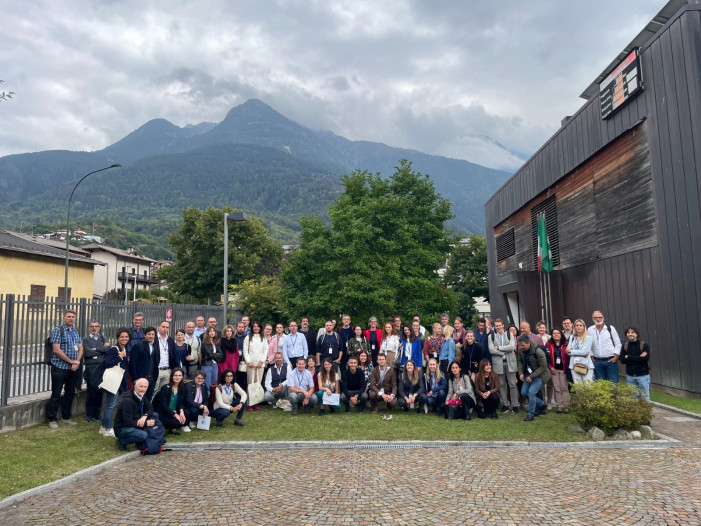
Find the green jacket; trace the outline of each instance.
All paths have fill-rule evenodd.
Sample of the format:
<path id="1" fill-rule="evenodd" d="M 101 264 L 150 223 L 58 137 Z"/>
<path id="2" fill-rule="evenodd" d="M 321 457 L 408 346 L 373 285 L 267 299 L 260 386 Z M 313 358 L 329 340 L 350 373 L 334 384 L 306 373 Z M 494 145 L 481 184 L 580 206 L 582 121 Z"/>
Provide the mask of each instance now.
<path id="1" fill-rule="evenodd" d="M 551 378 L 551 374 L 547 366 L 547 358 L 544 350 L 540 347 L 531 342 L 529 350 L 525 352 L 519 349 L 518 356 L 518 368 L 519 374 L 523 374 L 524 378 L 529 377 L 532 379 L 540 378 L 545 385 Z M 526 368 L 526 363 L 525 354 L 529 354 L 529 365 L 532 370 L 530 374 Z"/>

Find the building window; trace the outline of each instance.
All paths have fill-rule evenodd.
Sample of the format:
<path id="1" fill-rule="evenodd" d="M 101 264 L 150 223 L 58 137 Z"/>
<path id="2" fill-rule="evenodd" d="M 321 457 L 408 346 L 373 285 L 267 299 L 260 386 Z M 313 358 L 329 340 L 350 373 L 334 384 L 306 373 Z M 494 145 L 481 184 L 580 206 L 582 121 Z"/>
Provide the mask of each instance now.
<path id="1" fill-rule="evenodd" d="M 64 287 L 58 287 L 58 294 L 57 298 L 60 302 L 64 300 L 65 291 Z M 68 286 L 68 302 L 70 302 L 72 297 L 72 288 Z"/>
<path id="2" fill-rule="evenodd" d="M 33 284 L 30 286 L 29 305 L 30 310 L 39 310 L 43 308 L 43 304 L 45 301 L 46 285 L 35 285 Z"/>
<path id="3" fill-rule="evenodd" d="M 537 268 L 538 241 L 537 218 L 541 213 L 545 213 L 546 225 L 546 229 L 550 244 L 550 248 L 553 256 L 553 266 L 557 266 L 560 262 L 559 246 L 558 225 L 555 195 L 552 195 L 531 209 L 531 226 L 534 268 Z"/>
<path id="4" fill-rule="evenodd" d="M 510 228 L 500 235 L 496 237 L 496 247 L 497 261 L 501 261 L 511 256 L 515 255 L 515 237 L 514 228 Z"/>

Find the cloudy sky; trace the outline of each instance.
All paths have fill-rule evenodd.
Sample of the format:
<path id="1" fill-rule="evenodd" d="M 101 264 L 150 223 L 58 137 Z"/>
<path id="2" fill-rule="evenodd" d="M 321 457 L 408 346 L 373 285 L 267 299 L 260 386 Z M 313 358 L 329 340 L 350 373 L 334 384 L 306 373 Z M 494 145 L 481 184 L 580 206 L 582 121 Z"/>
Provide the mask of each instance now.
<path id="1" fill-rule="evenodd" d="M 370 140 L 468 160 L 512 172 L 558 129 L 561 118 L 576 111 L 584 102 L 577 97 L 661 8 L 665 0 L 537 0 L 315 1 L 183 1 L 110 0 L 58 2 L 48 0 L 0 1 L 0 91 L 15 91 L 13 100 L 0 102 L 0 155 L 50 149 L 98 150 L 116 141 L 152 118 L 163 117 L 180 126 L 203 121 L 220 122 L 231 107 L 257 97 L 289 118 L 314 129 L 327 129 L 353 140 Z"/>

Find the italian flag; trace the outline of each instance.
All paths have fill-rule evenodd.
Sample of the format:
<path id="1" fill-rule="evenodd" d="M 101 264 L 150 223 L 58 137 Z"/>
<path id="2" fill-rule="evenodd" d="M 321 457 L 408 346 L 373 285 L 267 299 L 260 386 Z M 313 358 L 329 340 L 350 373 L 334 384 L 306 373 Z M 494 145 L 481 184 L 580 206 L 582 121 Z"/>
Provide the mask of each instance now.
<path id="1" fill-rule="evenodd" d="M 537 260 L 538 264 L 538 272 L 544 271 L 547 272 L 551 272 L 553 268 L 553 262 L 552 253 L 549 240 L 546 229 L 545 213 L 538 216 L 537 226 L 538 242 L 538 256 Z"/>

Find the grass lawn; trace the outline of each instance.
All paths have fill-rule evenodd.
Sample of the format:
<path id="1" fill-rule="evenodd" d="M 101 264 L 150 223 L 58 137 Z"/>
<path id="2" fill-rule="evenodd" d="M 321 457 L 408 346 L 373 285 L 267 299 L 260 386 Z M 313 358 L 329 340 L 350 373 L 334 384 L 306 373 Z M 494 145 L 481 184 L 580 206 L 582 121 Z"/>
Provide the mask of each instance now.
<path id="1" fill-rule="evenodd" d="M 701 414 L 701 400 L 675 396 L 658 391 L 650 390 L 650 397 L 652 401 L 657 402 L 695 413 Z"/>
<path id="2" fill-rule="evenodd" d="M 168 443 L 207 441 L 248 440 L 252 441 L 273 440 L 306 441 L 335 440 L 408 440 L 461 441 L 508 440 L 550 442 L 566 442 L 586 440 L 584 436 L 567 430 L 568 426 L 577 423 L 572 416 L 553 412 L 532 422 L 523 422 L 525 413 L 503 415 L 497 420 L 448 421 L 433 414 L 418 414 L 395 411 L 392 421 L 382 421 L 380 416 L 367 411 L 363 414 L 339 412 L 320 417 L 315 408 L 310 415 L 303 412 L 293 418 L 290 413 L 263 406 L 256 412 L 246 412 L 243 418 L 245 428 L 233 426 L 233 416 L 227 419 L 222 428 L 213 427 L 210 431 L 194 430 L 179 436 L 167 435 Z M 98 434 L 99 424 L 80 421 L 77 427 L 60 426 L 59 431 L 52 431 L 45 425 L 0 435 L 0 498 L 49 482 L 120 455 L 114 439 L 106 439 Z"/>

